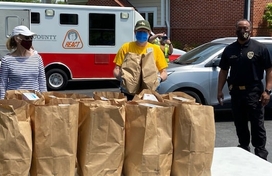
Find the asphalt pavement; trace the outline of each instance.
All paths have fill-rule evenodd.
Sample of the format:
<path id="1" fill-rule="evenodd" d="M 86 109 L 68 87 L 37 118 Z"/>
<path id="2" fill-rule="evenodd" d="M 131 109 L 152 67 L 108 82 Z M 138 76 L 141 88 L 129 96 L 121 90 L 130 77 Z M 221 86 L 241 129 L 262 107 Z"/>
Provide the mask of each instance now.
<path id="1" fill-rule="evenodd" d="M 231 112 L 229 111 L 222 111 L 220 112 L 216 112 L 215 114 L 215 118 L 216 124 L 215 122 L 216 130 L 216 136 L 215 147 L 234 147 L 238 145 L 238 139 L 236 135 L 235 127 L 233 122 Z M 267 136 L 267 140 L 266 147 L 269 153 L 268 157 L 268 161 L 272 163 L 272 118 L 272 114 L 267 114 L 266 116 L 265 125 Z M 253 152 L 254 154 L 254 148 L 251 144 L 250 146 L 252 154 Z"/>

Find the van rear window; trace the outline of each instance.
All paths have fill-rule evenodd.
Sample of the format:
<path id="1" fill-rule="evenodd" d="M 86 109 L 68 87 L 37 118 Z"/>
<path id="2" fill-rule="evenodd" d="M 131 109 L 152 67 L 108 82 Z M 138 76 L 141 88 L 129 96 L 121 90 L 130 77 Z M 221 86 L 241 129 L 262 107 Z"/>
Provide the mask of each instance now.
<path id="1" fill-rule="evenodd" d="M 39 24 L 40 22 L 40 13 L 36 12 L 31 12 L 31 23 L 34 24 Z"/>
<path id="2" fill-rule="evenodd" d="M 115 25 L 115 14 L 106 14 L 90 13 L 89 16 L 89 45 L 115 45 L 115 38 L 116 34 Z"/>
<path id="3" fill-rule="evenodd" d="M 65 25 L 78 25 L 78 14 L 60 14 L 60 24 Z"/>

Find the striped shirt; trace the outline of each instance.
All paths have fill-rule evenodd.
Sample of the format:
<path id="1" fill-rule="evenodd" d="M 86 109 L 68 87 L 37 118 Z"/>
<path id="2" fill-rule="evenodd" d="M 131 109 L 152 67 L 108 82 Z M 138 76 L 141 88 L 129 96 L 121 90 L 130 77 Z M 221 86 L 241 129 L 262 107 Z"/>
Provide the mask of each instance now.
<path id="1" fill-rule="evenodd" d="M 43 62 L 41 56 L 38 54 L 34 54 L 33 56 L 27 57 L 14 57 L 10 55 L 7 55 L 3 57 L 1 61 L 0 76 L 0 99 L 4 99 L 5 94 L 7 90 L 35 90 L 40 92 L 44 92 L 47 91 L 46 82 L 45 72 Z"/>

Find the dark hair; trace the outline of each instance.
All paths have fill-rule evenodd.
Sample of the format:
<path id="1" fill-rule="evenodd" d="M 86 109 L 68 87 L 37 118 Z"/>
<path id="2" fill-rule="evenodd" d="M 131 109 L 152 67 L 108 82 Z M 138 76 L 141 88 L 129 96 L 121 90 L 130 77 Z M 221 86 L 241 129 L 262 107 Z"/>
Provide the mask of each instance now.
<path id="1" fill-rule="evenodd" d="M 166 36 L 162 36 L 162 40 L 167 40 L 169 38 Z"/>
<path id="2" fill-rule="evenodd" d="M 237 28 L 238 27 L 238 23 L 242 21 L 245 21 L 249 23 L 250 27 L 250 29 L 252 29 L 252 25 L 251 21 L 250 21 L 246 19 L 242 19 L 238 20 L 235 27 Z"/>

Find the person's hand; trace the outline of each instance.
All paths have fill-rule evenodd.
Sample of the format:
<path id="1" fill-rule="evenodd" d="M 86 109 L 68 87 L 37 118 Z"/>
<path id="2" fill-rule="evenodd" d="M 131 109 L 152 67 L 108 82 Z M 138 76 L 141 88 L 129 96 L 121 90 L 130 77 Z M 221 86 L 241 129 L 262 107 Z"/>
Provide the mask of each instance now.
<path id="1" fill-rule="evenodd" d="M 169 45 L 171 44 L 171 43 L 170 39 L 168 39 L 164 42 Z"/>
<path id="2" fill-rule="evenodd" d="M 269 103 L 270 99 L 270 95 L 264 91 L 261 96 L 261 97 L 259 101 L 261 101 L 263 107 L 264 106 L 265 106 Z"/>
<path id="3" fill-rule="evenodd" d="M 222 91 L 220 91 L 219 93 L 218 91 L 217 99 L 220 105 L 223 105 L 224 95 Z"/>
<path id="4" fill-rule="evenodd" d="M 156 34 L 158 36 L 156 37 L 160 37 L 165 36 L 165 32 Z"/>

